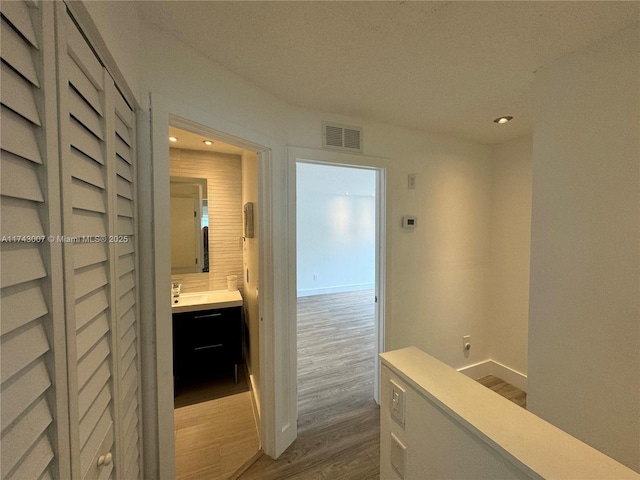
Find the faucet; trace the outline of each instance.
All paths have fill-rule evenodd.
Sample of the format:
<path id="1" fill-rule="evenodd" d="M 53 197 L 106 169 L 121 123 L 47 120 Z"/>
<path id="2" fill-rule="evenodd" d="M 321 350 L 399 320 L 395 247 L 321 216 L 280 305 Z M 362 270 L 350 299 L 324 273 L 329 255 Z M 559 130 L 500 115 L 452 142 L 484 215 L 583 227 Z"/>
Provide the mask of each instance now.
<path id="1" fill-rule="evenodd" d="M 182 284 L 180 283 L 172 283 L 172 286 L 171 290 L 172 294 L 172 298 L 177 298 L 180 296 Z"/>

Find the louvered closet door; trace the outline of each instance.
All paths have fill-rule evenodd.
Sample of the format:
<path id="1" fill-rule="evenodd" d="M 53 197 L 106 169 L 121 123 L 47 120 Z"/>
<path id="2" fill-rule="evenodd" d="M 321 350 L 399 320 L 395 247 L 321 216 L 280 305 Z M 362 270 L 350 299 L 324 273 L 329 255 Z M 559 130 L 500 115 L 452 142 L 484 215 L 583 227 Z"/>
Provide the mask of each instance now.
<path id="1" fill-rule="evenodd" d="M 135 115 L 61 4 L 57 12 L 64 20 L 64 37 L 59 38 L 59 107 L 66 117 L 61 125 L 63 229 L 66 239 L 73 240 L 64 244 L 67 332 L 69 367 L 71 439 L 73 477 L 82 479 L 105 478 L 135 479 L 141 477 L 139 383 L 137 275 L 135 207 Z"/>
<path id="2" fill-rule="evenodd" d="M 72 467 L 73 479 L 112 478 L 115 456 L 115 420 L 119 416 L 114 399 L 117 394 L 117 362 L 113 354 L 117 336 L 115 288 L 111 281 L 114 275 L 113 246 L 107 239 L 113 234 L 114 214 L 110 206 L 109 189 L 113 188 L 110 173 L 108 133 L 112 121 L 108 111 L 113 89 L 108 86 L 110 78 L 61 4 L 57 11 L 60 36 L 58 49 L 59 75 L 59 97 L 61 116 L 61 179 L 62 191 L 65 279 L 65 302 L 69 371 L 69 391 Z"/>
<path id="3" fill-rule="evenodd" d="M 116 223 L 114 240 L 116 252 L 117 288 L 116 308 L 117 312 L 118 332 L 119 409 L 121 414 L 119 437 L 121 457 L 119 461 L 120 468 L 119 477 L 123 479 L 134 479 L 140 476 L 140 438 L 141 424 L 139 412 L 139 360 L 137 283 L 136 233 L 136 192 L 134 179 L 136 178 L 134 140 L 135 115 L 122 96 L 116 91 L 115 96 L 114 122 L 115 132 L 113 136 L 115 147 L 114 151 L 116 191 L 115 200 Z"/>
<path id="4" fill-rule="evenodd" d="M 1 329 L 1 441 L 0 472 L 3 479 L 65 478 L 69 476 L 66 398 L 66 371 L 62 290 L 62 255 L 60 246 L 46 240 L 47 235 L 60 235 L 57 140 L 57 118 L 55 101 L 53 7 L 49 3 L 5 1 L 0 3 L 1 18 L 1 166 L 0 210 L 1 224 Z"/>

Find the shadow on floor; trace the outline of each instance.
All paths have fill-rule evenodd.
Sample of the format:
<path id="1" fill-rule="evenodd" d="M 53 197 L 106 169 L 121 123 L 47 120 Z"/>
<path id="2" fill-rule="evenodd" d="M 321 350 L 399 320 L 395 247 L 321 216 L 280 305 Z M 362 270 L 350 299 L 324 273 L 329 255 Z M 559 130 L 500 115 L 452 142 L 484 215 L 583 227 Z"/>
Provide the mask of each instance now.
<path id="1" fill-rule="evenodd" d="M 191 377 L 176 379 L 174 395 L 174 408 L 179 408 L 228 396 L 249 391 L 249 386 L 246 375 L 244 363 L 238 366 L 238 382 L 236 385 L 235 381 L 233 368 L 227 368 L 219 370 L 210 370 L 205 374 L 200 373 Z"/>

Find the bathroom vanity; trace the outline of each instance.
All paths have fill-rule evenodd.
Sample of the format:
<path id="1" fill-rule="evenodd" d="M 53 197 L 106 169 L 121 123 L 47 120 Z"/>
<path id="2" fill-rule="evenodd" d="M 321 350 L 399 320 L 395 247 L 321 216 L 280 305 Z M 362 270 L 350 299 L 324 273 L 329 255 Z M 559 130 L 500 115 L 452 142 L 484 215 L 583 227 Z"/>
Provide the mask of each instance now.
<path id="1" fill-rule="evenodd" d="M 178 381 L 182 378 L 203 376 L 210 369 L 227 366 L 234 369 L 236 384 L 238 364 L 242 362 L 242 297 L 238 291 L 229 292 L 225 290 L 187 294 L 172 299 L 174 376 Z"/>

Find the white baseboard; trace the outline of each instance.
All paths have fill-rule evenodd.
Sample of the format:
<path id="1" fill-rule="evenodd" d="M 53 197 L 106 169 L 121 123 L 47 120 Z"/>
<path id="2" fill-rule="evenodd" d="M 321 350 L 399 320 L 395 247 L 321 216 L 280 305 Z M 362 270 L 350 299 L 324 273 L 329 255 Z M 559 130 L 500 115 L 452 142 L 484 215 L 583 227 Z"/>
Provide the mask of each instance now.
<path id="1" fill-rule="evenodd" d="M 492 360 L 486 360 L 481 362 L 464 367 L 458 368 L 458 371 L 475 380 L 492 374 Z"/>
<path id="2" fill-rule="evenodd" d="M 468 366 L 459 368 L 458 371 L 473 379 L 478 379 L 488 375 L 493 375 L 516 387 L 525 392 L 527 392 L 528 380 L 526 375 L 500 363 L 490 359 Z"/>
<path id="3" fill-rule="evenodd" d="M 376 287 L 374 283 L 368 283 L 364 284 L 357 284 L 334 286 L 317 288 L 313 289 L 301 289 L 297 290 L 297 297 L 302 297 L 334 293 L 340 293 L 352 291 L 368 290 L 372 290 Z"/>

